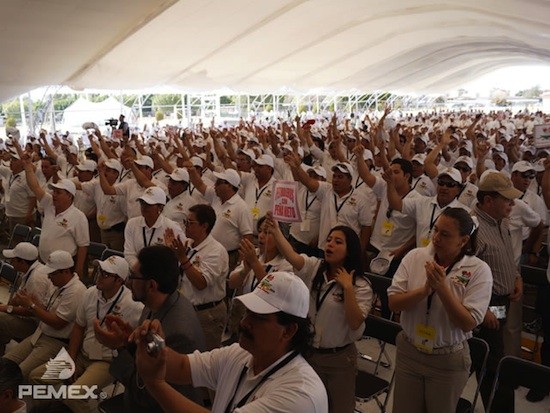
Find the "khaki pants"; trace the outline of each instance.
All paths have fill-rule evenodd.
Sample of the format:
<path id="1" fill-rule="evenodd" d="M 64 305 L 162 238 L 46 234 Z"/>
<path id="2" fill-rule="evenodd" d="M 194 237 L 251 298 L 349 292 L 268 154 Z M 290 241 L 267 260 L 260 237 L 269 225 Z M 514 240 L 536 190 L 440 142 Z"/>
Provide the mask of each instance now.
<path id="1" fill-rule="evenodd" d="M 15 315 L 4 313 L 0 313 L 0 356 L 3 356 L 5 352 L 5 347 L 12 339 L 19 342 L 31 335 L 36 329 L 38 324 L 36 319 L 29 317 L 20 317 Z"/>
<path id="2" fill-rule="evenodd" d="M 329 413 L 353 413 L 355 406 L 355 384 L 357 368 L 357 350 L 355 344 L 351 344 L 346 348 L 335 353 L 322 353 L 314 352 L 307 360 L 319 376 L 324 384 L 328 394 L 329 408 Z"/>
<path id="3" fill-rule="evenodd" d="M 471 363 L 469 348 L 466 342 L 464 349 L 451 354 L 426 354 L 419 351 L 405 339 L 403 331 L 397 337 L 397 343 L 393 413 L 455 413 L 458 401 L 468 380 Z"/>
<path id="4" fill-rule="evenodd" d="M 209 351 L 220 347 L 224 327 L 226 322 L 227 312 L 225 302 L 222 300 L 219 304 L 214 307 L 200 311 L 196 311 L 200 323 L 205 337 L 206 350 Z"/>
<path id="5" fill-rule="evenodd" d="M 114 231 L 108 231 L 100 230 L 101 239 L 101 243 L 105 244 L 108 248 L 113 249 L 119 251 L 124 251 L 124 232 Z"/>
<path id="6" fill-rule="evenodd" d="M 32 340 L 33 336 L 28 337 L 21 342 L 13 349 L 7 353 L 4 357 L 17 363 L 21 369 L 24 379 L 28 380 L 31 371 L 45 363 L 51 358 L 55 357 L 62 347 L 66 347 L 67 344 L 54 338 L 42 334 L 38 339 L 35 344 L 32 344 Z"/>
<path id="7" fill-rule="evenodd" d="M 109 361 L 103 361 L 91 360 L 80 351 L 75 362 L 75 374 L 76 380 L 71 384 L 78 385 L 85 385 L 89 387 L 97 385 L 98 391 L 110 384 L 114 379 L 109 373 Z M 89 413 L 97 410 L 95 405 L 88 400 L 67 399 L 62 402 L 76 413 Z M 30 375 L 30 382 L 33 384 L 61 384 L 61 381 L 47 380 L 40 379 L 46 370 L 45 364 L 33 370 Z M 35 401 L 34 406 L 38 407 Z"/>

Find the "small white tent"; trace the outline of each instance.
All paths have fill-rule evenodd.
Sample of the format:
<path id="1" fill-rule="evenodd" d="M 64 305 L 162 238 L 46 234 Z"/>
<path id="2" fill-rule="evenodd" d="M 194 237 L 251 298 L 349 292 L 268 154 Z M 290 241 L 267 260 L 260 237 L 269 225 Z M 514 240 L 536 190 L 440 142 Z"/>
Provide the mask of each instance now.
<path id="1" fill-rule="evenodd" d="M 112 96 L 101 102 L 91 102 L 86 99 L 81 97 L 71 105 L 66 108 L 63 114 L 63 118 L 64 128 L 73 128 L 81 126 L 84 122 L 93 122 L 99 125 L 103 125 L 108 119 L 113 118 L 118 119 L 121 113 L 126 117 L 126 121 L 130 123 L 134 121 L 132 114 L 131 108 L 122 104 Z"/>

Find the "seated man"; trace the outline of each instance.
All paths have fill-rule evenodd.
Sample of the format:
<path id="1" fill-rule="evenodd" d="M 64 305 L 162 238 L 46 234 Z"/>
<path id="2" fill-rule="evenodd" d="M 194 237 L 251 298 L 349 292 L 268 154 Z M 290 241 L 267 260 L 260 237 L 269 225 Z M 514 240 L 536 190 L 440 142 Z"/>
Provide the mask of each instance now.
<path id="1" fill-rule="evenodd" d="M 145 304 L 140 317 L 140 323 L 147 319 L 159 319 L 166 334 L 166 343 L 178 352 L 186 353 L 204 349 L 204 339 L 200 324 L 190 301 L 177 290 L 179 279 L 179 271 L 178 260 L 174 252 L 168 247 L 157 245 L 143 248 L 139 253 L 128 278 L 133 298 Z M 133 330 L 131 325 L 116 315 L 108 314 L 103 324 L 98 320 L 94 319 L 94 328 L 97 340 L 106 347 L 114 350 L 109 372 L 124 385 L 124 412 L 147 413 L 161 411 L 159 405 L 144 388 L 143 382 L 136 369 L 134 360 L 135 346 L 128 344 L 128 338 Z M 173 390 L 183 394 L 193 400 L 201 400 L 200 394 L 188 385 L 175 384 Z"/>
<path id="2" fill-rule="evenodd" d="M 76 315 L 77 308 L 83 298 L 86 288 L 79 278 L 77 274 L 73 272 L 74 264 L 71 254 L 65 251 L 53 251 L 46 262 L 45 270 L 55 288 L 46 305 L 27 293 L 21 291 L 18 295 L 21 305 L 30 310 L 40 321 L 38 326 L 34 333 L 21 342 L 12 350 L 6 353 L 5 357 L 18 363 L 26 380 L 28 379 L 30 372 L 46 362 L 57 354 L 61 348 L 67 345 Z"/>
<path id="3" fill-rule="evenodd" d="M 39 320 L 34 317 L 34 313 L 21 305 L 18 295 L 19 292 L 26 293 L 35 297 L 42 305 L 46 305 L 51 292 L 54 288 L 47 275 L 44 271 L 44 265 L 38 261 L 38 249 L 30 243 L 25 242 L 21 242 L 13 249 L 5 249 L 2 254 L 11 261 L 10 262 L 16 271 L 22 273 L 15 282 L 14 289 L 15 293 L 10 299 L 7 305 L 0 305 L 0 356 L 4 356 L 6 344 L 12 339 L 19 342 L 29 336 L 36 330 Z"/>
<path id="4" fill-rule="evenodd" d="M 129 274 L 129 267 L 127 262 L 123 257 L 111 256 L 105 260 L 98 262 L 99 268 L 96 286 L 87 290 L 78 308 L 76 320 L 71 333 L 68 349 L 69 356 L 75 361 L 75 373 L 71 378 L 71 384 L 91 386 L 97 385 L 100 390 L 114 380 L 109 372 L 109 366 L 113 356 L 113 351 L 97 342 L 94 331 L 93 320 L 98 318 L 100 325 L 104 323 L 106 316 L 110 314 L 119 316 L 132 326 L 136 326 L 143 307 L 142 303 L 134 301 L 130 289 L 125 287 L 124 283 Z M 91 412 L 91 407 L 87 399 L 77 399 L 72 398 L 62 401 L 74 412 Z M 47 369 L 45 364 L 31 371 L 30 380 L 32 384 L 56 384 L 60 381 L 45 380 L 41 378 Z"/>
<path id="5" fill-rule="evenodd" d="M 164 411 L 204 412 L 204 409 L 183 396 L 173 391 L 168 383 L 183 383 L 206 387 L 216 390 L 212 411 L 222 413 L 227 411 L 252 412 L 286 412 L 317 413 L 329 411 L 326 390 L 320 378 L 301 355 L 311 347 L 313 332 L 308 315 L 309 303 L 309 289 L 294 273 L 276 272 L 265 276 L 253 292 L 238 297 L 248 310 L 241 323 L 239 343 L 204 353 L 180 354 L 167 347 L 156 357 L 149 355 L 146 350 L 148 332 L 164 335 L 159 320 L 145 321 L 130 338 L 138 343 L 137 359 L 138 371 L 148 391 L 158 402 Z"/>

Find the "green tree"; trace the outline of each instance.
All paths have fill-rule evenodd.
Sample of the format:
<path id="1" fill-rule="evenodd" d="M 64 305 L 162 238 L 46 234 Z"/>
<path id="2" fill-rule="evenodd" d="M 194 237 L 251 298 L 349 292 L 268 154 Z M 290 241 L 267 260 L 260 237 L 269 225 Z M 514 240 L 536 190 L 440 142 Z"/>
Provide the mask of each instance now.
<path id="1" fill-rule="evenodd" d="M 528 89 L 522 90 L 516 93 L 517 98 L 518 97 L 522 97 L 532 99 L 541 97 L 543 91 L 539 85 L 537 85 Z"/>
<path id="2" fill-rule="evenodd" d="M 168 113 L 172 111 L 175 105 L 181 106 L 181 94 L 161 94 L 159 95 L 154 95 L 152 99 L 152 104 L 153 108 L 164 113 Z"/>

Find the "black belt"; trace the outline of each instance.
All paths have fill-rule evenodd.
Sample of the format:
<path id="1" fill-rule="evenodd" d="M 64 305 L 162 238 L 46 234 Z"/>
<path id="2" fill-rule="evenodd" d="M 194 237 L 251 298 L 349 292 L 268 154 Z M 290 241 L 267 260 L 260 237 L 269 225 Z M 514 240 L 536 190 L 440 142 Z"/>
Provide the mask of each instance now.
<path id="1" fill-rule="evenodd" d="M 315 353 L 324 354 L 330 354 L 339 352 L 346 349 L 351 345 L 354 343 L 350 343 L 344 346 L 331 348 L 313 348 L 313 350 Z"/>
<path id="2" fill-rule="evenodd" d="M 502 295 L 492 294 L 490 302 L 490 305 L 497 306 L 501 305 L 508 306 L 510 305 L 510 300 L 509 295 Z"/>
<path id="3" fill-rule="evenodd" d="M 45 336 L 50 338 L 53 339 L 60 341 L 66 344 L 69 344 L 70 339 L 68 338 L 64 338 L 54 337 L 47 335 L 43 333 L 44 335 Z"/>
<path id="4" fill-rule="evenodd" d="M 223 301 L 221 300 L 217 301 L 203 304 L 195 305 L 194 306 L 195 310 L 197 311 L 201 311 L 215 307 Z"/>
<path id="5" fill-rule="evenodd" d="M 125 230 L 126 222 L 121 222 L 117 224 L 116 224 L 111 227 L 107 229 L 105 229 L 102 231 L 109 232 L 113 231 L 118 232 L 122 232 Z"/>

